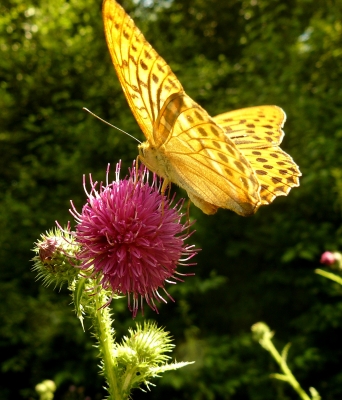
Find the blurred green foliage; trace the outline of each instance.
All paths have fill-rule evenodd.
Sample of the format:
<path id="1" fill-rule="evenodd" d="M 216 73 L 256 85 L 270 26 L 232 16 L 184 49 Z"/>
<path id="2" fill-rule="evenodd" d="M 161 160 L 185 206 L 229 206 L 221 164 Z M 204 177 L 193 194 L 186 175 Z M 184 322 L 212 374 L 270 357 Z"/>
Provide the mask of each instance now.
<path id="1" fill-rule="evenodd" d="M 203 249 L 197 258 L 196 275 L 169 289 L 177 303 L 160 306 L 159 316 L 145 309 L 145 316 L 155 319 L 175 336 L 177 360 L 196 360 L 194 365 L 165 376 L 150 393 L 135 392 L 134 399 L 176 399 L 287 400 L 296 397 L 284 383 L 270 380 L 269 374 L 277 371 L 276 365 L 251 337 L 250 326 L 261 319 L 277 332 L 276 341 L 279 348 L 289 341 L 293 342 L 288 362 L 304 389 L 314 385 L 325 400 L 342 398 L 341 338 L 342 334 L 342 291 L 313 273 L 322 251 L 341 249 L 342 175 L 342 3 L 334 0 L 226 0 L 162 0 L 133 2 L 128 0 L 123 4 L 150 42 L 169 63 L 189 94 L 213 115 L 232 109 L 261 104 L 277 104 L 287 112 L 286 135 L 282 147 L 291 154 L 303 173 L 300 187 L 266 207 L 262 207 L 254 217 L 245 219 L 223 210 L 208 218 L 192 206 L 190 215 L 197 219 L 196 234 L 191 238 Z M 100 2 L 95 0 L 43 1 L 3 0 L 0 5 L 0 261 L 0 336 L 1 360 L 0 399 L 34 399 L 34 385 L 45 379 L 54 379 L 57 385 L 56 399 L 101 399 L 104 395 L 95 357 L 96 351 L 87 330 L 84 334 L 69 304 L 71 300 L 66 291 L 56 292 L 37 283 L 31 269 L 32 243 L 58 220 L 62 225 L 72 218 L 68 212 L 70 198 L 79 210 L 85 200 L 81 175 L 91 172 L 95 180 L 104 180 L 107 163 L 115 164 L 121 158 L 125 169 L 137 155 L 136 143 L 83 112 L 83 106 L 139 138 L 143 138 L 125 100 L 111 63 L 104 39 Z M 121 336 L 133 322 L 123 299 L 115 308 L 117 336 Z"/>

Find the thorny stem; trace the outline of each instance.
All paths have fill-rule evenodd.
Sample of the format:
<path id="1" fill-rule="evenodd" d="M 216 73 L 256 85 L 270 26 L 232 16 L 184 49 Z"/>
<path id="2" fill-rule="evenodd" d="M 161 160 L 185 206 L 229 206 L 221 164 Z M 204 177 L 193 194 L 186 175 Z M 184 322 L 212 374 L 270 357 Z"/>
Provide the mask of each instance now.
<path id="1" fill-rule="evenodd" d="M 99 348 L 103 363 L 103 370 L 109 387 L 108 390 L 110 394 L 110 400 L 127 400 L 122 395 L 120 388 L 117 372 L 117 367 L 115 358 L 113 352 L 114 346 L 113 331 L 111 327 L 111 320 L 109 307 L 102 307 L 104 302 L 104 297 L 101 293 L 101 291 L 97 291 L 94 296 L 95 308 L 95 318 L 97 322 L 97 337 L 99 344 Z"/>

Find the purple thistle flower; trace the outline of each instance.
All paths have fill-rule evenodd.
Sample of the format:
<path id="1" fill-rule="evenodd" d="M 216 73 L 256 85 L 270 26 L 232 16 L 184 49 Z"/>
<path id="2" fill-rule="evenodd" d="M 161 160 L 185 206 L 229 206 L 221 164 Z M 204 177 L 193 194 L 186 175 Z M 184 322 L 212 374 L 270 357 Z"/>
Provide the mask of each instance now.
<path id="1" fill-rule="evenodd" d="M 144 299 L 153 310 L 158 312 L 154 299 L 165 301 L 158 291 L 160 287 L 170 299 L 174 301 L 164 287 L 165 282 L 174 283 L 183 280 L 174 275 L 183 276 L 189 275 L 176 272 L 177 265 L 190 265 L 183 263 L 197 254 L 197 250 L 193 247 L 184 243 L 189 236 L 189 223 L 180 223 L 183 216 L 180 212 L 184 200 L 180 200 L 173 208 L 166 197 L 160 194 L 160 182 L 154 174 L 152 184 L 148 184 L 148 171 L 142 165 L 137 172 L 134 163 L 129 172 L 129 177 L 120 180 L 119 175 L 121 166 L 121 162 L 116 165 L 116 180 L 108 184 L 109 165 L 107 171 L 106 185 L 100 184 L 96 191 L 97 182 L 93 182 L 90 174 L 91 192 L 87 192 L 84 179 L 84 188 L 88 198 L 87 203 L 79 214 L 73 204 L 70 211 L 75 218 L 77 223 L 75 235 L 76 242 L 82 247 L 76 256 L 81 263 L 80 268 L 84 270 L 91 270 L 91 277 L 100 277 L 100 283 L 104 289 L 110 289 L 115 294 L 128 295 L 128 305 L 135 318 L 137 313 L 140 299 L 142 309 Z M 131 295 L 134 302 L 131 306 Z"/>

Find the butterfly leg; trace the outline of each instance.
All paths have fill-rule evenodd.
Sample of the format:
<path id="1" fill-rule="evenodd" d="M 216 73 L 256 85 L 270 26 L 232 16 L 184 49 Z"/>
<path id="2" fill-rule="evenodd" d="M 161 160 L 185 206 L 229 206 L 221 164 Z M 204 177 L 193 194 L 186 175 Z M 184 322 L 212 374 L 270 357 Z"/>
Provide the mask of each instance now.
<path id="1" fill-rule="evenodd" d="M 163 195 L 162 202 L 162 216 L 164 212 L 164 205 L 165 193 L 168 187 L 169 191 L 169 192 L 167 196 L 169 199 L 171 187 L 170 181 L 166 179 L 164 179 L 162 184 L 161 191 L 162 197 Z"/>
<path id="2" fill-rule="evenodd" d="M 187 232 L 189 235 L 190 231 L 190 209 L 191 201 L 192 200 L 188 199 L 186 211 L 186 215 L 188 227 Z"/>
<path id="3" fill-rule="evenodd" d="M 135 165 L 135 176 L 137 180 L 138 175 L 139 165 L 139 161 L 140 157 L 139 154 L 136 158 Z"/>

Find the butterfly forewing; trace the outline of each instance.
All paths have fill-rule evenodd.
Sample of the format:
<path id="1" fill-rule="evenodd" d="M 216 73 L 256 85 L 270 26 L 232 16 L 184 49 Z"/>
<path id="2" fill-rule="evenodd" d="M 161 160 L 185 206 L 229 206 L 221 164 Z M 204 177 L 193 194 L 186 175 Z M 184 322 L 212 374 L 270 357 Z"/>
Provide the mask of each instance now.
<path id="1" fill-rule="evenodd" d="M 239 149 L 246 147 L 247 149 L 252 143 L 254 147 L 258 146 L 273 145 L 280 144 L 284 135 L 282 128 L 286 119 L 286 115 L 281 108 L 274 106 L 260 106 L 258 107 L 251 107 L 224 113 L 214 117 L 215 122 L 222 126 L 225 130 L 230 139 L 239 144 Z"/>
<path id="2" fill-rule="evenodd" d="M 156 52 L 146 40 L 131 18 L 126 13 L 120 5 L 113 0 L 105 0 L 103 4 L 103 15 L 106 39 L 111 56 L 122 87 L 132 111 L 140 126 L 148 140 L 152 140 L 153 128 L 153 123 L 157 118 L 160 110 L 168 97 L 183 90 L 182 86 L 167 64 Z"/>

